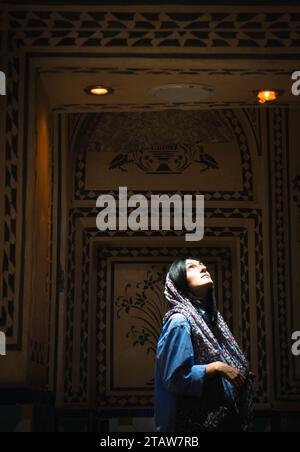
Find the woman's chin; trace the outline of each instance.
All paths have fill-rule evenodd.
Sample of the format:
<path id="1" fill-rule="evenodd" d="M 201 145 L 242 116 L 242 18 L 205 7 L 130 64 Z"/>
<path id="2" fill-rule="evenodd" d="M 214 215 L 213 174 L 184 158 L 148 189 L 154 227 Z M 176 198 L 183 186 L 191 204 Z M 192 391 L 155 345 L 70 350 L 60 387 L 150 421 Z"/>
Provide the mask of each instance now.
<path id="1" fill-rule="evenodd" d="M 211 279 L 205 278 L 208 280 L 204 281 L 201 281 L 201 285 L 200 283 L 199 287 L 211 286 L 213 285 L 213 281 Z"/>
<path id="2" fill-rule="evenodd" d="M 212 286 L 213 284 L 213 282 L 210 278 L 208 281 L 202 282 L 201 286 L 203 287 L 204 286 Z"/>
<path id="3" fill-rule="evenodd" d="M 208 289 L 213 285 L 213 281 L 210 279 L 206 278 L 207 280 L 208 281 L 203 281 L 203 280 L 199 282 L 200 283 L 191 288 L 192 293 L 197 293 L 199 290 Z"/>

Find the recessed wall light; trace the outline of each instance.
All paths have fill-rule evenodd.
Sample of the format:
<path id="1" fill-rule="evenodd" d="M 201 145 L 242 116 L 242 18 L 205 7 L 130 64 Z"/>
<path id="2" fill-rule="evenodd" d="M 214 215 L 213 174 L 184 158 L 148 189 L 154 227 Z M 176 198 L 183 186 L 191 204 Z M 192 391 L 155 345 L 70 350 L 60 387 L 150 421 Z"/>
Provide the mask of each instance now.
<path id="1" fill-rule="evenodd" d="M 101 96 L 105 95 L 110 94 L 113 92 L 113 89 L 102 85 L 92 85 L 87 87 L 86 87 L 84 91 L 88 94 L 97 96 Z"/>
<path id="2" fill-rule="evenodd" d="M 259 101 L 259 103 L 264 104 L 268 102 L 272 102 L 276 101 L 281 93 L 280 91 L 276 90 L 262 90 L 258 92 L 257 93 L 257 97 Z"/>

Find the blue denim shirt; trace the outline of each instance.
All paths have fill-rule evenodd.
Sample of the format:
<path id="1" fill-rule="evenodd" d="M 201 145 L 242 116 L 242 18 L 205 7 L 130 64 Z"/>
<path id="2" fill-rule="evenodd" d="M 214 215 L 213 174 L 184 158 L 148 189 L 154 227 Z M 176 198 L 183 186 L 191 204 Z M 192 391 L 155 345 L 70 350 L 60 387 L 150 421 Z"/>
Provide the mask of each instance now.
<path id="1" fill-rule="evenodd" d="M 194 364 L 194 353 L 191 338 L 191 331 L 189 321 L 181 314 L 177 313 L 170 318 L 163 327 L 157 346 L 156 355 L 155 380 L 155 426 L 157 432 L 171 432 L 175 430 L 177 399 L 178 395 L 183 395 L 192 396 L 196 398 L 201 398 L 206 374 L 206 365 Z M 223 379 L 223 384 L 226 396 L 233 401 L 232 385 Z M 204 311 L 199 309 L 199 313 L 203 315 Z"/>

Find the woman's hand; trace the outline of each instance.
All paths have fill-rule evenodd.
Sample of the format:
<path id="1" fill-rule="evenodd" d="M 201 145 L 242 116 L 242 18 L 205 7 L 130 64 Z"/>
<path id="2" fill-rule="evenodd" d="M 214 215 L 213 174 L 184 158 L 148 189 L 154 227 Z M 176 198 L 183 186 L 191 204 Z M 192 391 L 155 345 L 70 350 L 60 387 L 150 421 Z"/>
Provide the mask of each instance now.
<path id="1" fill-rule="evenodd" d="M 234 385 L 237 390 L 240 391 L 242 390 L 246 380 L 245 376 L 237 369 L 234 368 L 226 364 L 221 362 L 220 364 L 219 362 L 219 371 L 224 378 L 225 378 Z"/>
<path id="2" fill-rule="evenodd" d="M 222 362 L 216 362 L 214 363 L 208 364 L 206 367 L 206 373 L 208 377 L 211 377 L 218 374 L 222 375 L 226 379 L 233 384 L 238 391 L 241 391 L 246 381 L 246 378 L 242 375 L 240 371 Z"/>

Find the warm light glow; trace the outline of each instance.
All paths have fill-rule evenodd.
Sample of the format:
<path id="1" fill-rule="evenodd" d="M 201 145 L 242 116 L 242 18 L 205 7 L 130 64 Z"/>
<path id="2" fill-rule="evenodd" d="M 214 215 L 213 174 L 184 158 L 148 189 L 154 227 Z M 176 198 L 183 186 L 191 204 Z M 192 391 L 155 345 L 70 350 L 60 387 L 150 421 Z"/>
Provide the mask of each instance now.
<path id="1" fill-rule="evenodd" d="M 103 87 L 105 86 L 100 86 L 101 85 L 97 86 L 91 86 L 86 88 L 85 91 L 89 94 L 100 96 L 102 95 L 106 95 L 112 92 L 112 89 L 108 88 Z"/>
<path id="2" fill-rule="evenodd" d="M 267 102 L 271 102 L 277 100 L 279 93 L 275 91 L 271 90 L 267 90 L 263 91 L 260 91 L 257 96 L 259 100 L 260 103 L 263 104 Z"/>

